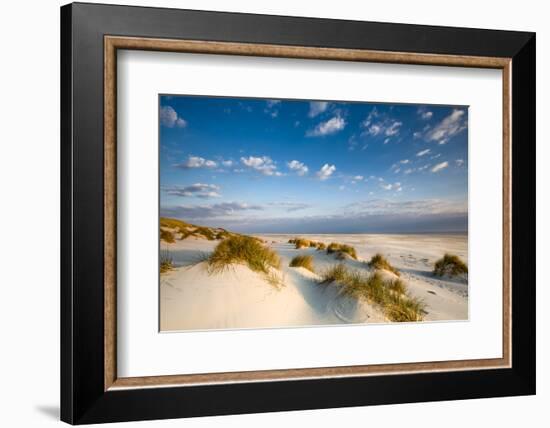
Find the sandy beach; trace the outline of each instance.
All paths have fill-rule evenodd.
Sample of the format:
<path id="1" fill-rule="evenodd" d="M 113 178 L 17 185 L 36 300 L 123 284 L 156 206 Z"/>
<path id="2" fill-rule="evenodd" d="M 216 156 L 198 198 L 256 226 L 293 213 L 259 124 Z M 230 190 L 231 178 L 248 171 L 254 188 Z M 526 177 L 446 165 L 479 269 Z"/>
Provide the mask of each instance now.
<path id="1" fill-rule="evenodd" d="M 468 319 L 468 285 L 466 277 L 437 277 L 432 274 L 435 261 L 447 253 L 455 254 L 467 262 L 468 245 L 467 234 L 418 234 L 414 235 L 374 234 L 298 235 L 304 238 L 325 243 L 338 242 L 353 246 L 357 252 L 357 259 L 349 258 L 339 260 L 332 254 L 312 248 L 296 248 L 288 240 L 298 237 L 293 234 L 255 235 L 281 257 L 281 269 L 276 273 L 279 284 L 275 286 L 266 280 L 265 276 L 251 270 L 244 264 L 233 264 L 222 272 L 210 273 L 204 256 L 213 251 L 220 241 L 190 237 L 170 243 L 161 242 L 161 252 L 167 252 L 172 260 L 173 268 L 160 276 L 160 331 L 289 327 L 359 323 L 382 323 L 390 322 L 377 305 L 340 293 L 338 288 L 319 284 L 319 273 L 341 262 L 351 269 L 367 273 L 371 271 L 367 263 L 375 253 L 383 254 L 398 271 L 411 296 L 418 298 L 425 304 L 423 321 L 455 321 Z M 290 261 L 297 255 L 312 255 L 315 273 L 301 267 L 289 267 Z M 387 278 L 395 277 L 394 273 L 383 271 Z"/>

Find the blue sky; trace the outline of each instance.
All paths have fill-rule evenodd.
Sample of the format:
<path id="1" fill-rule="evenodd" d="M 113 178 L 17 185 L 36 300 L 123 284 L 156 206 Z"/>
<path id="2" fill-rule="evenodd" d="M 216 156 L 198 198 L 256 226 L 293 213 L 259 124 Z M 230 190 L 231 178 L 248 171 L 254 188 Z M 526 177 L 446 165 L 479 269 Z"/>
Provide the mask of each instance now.
<path id="1" fill-rule="evenodd" d="M 193 223 L 249 233 L 365 233 L 467 231 L 468 109 L 462 106 L 446 106 L 290 100 L 172 96 L 161 95 L 159 108 L 160 144 L 160 215 L 178 218 Z"/>

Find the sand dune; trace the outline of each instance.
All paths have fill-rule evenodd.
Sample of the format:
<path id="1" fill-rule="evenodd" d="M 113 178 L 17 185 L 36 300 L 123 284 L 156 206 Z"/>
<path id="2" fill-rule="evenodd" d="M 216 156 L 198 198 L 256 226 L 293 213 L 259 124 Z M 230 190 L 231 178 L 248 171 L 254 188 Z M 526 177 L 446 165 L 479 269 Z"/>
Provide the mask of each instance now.
<path id="1" fill-rule="evenodd" d="M 293 245 L 286 242 L 295 235 L 270 235 L 258 236 L 280 255 L 282 262 L 281 270 L 278 274 L 283 286 L 275 287 L 266 280 L 264 275 L 252 271 L 244 265 L 233 265 L 222 273 L 210 274 L 203 256 L 213 250 L 219 242 L 194 237 L 168 244 L 163 242 L 161 248 L 170 252 L 175 268 L 160 277 L 160 326 L 162 331 L 215 329 L 261 328 L 356 323 L 379 323 L 387 321 L 380 308 L 359 299 L 340 295 L 336 287 L 320 285 L 318 275 L 300 267 L 288 267 L 290 260 L 298 254 L 314 256 L 315 272 L 321 272 L 332 265 L 342 262 L 351 268 L 369 271 L 364 262 L 377 252 L 384 254 L 392 264 L 399 269 L 411 295 L 422 299 L 426 305 L 425 321 L 450 320 L 464 320 L 468 318 L 468 285 L 465 279 L 442 279 L 432 276 L 433 263 L 448 250 L 467 260 L 467 235 L 365 235 L 310 235 L 306 238 L 327 243 L 335 241 L 355 246 L 359 260 L 348 258 L 342 261 L 336 259 L 334 255 L 311 248 L 296 250 Z"/>

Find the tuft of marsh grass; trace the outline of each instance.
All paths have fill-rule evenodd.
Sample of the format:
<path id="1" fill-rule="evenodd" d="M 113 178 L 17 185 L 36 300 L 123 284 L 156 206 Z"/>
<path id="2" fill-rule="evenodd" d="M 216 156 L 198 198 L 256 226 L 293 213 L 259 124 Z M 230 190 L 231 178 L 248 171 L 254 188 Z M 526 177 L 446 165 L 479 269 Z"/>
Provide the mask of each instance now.
<path id="1" fill-rule="evenodd" d="M 167 272 L 173 269 L 173 260 L 168 250 L 161 250 L 159 257 L 159 261 L 160 273 L 162 274 Z"/>
<path id="2" fill-rule="evenodd" d="M 437 261 L 434 266 L 433 274 L 437 276 L 445 276 L 443 275 L 455 276 L 468 273 L 468 267 L 458 256 L 446 253 L 443 257 Z"/>
<path id="3" fill-rule="evenodd" d="M 400 274 L 398 270 L 390 264 L 386 258 L 381 254 L 377 252 L 371 259 L 368 263 L 369 267 L 379 270 L 384 269 L 382 270 L 387 270 L 392 272 L 398 276 L 400 276 Z"/>
<path id="4" fill-rule="evenodd" d="M 314 273 L 313 258 L 311 255 L 299 255 L 294 257 L 291 261 L 289 265 L 291 267 L 302 267 Z"/>
<path id="5" fill-rule="evenodd" d="M 280 259 L 276 252 L 264 246 L 258 239 L 247 236 L 233 236 L 220 242 L 215 248 L 213 252 L 208 259 L 208 264 L 211 272 L 220 272 L 234 263 L 241 263 L 246 264 L 252 271 L 268 274 L 271 267 L 276 269 L 280 269 Z"/>
<path id="6" fill-rule="evenodd" d="M 367 275 L 358 271 L 349 269 L 343 264 L 339 264 L 333 266 L 321 274 L 321 283 L 329 284 L 334 283 L 342 289 L 343 294 L 359 298 L 363 298 L 379 306 L 386 316 L 390 321 L 401 322 L 419 321 L 423 320 L 424 310 L 425 306 L 421 300 L 408 295 L 405 284 L 400 280 L 384 281 L 381 275 L 377 272 Z"/>
<path id="7" fill-rule="evenodd" d="M 346 254 L 353 258 L 353 259 L 357 259 L 357 256 L 355 248 L 351 246 L 345 244 L 335 243 L 333 242 L 328 245 L 327 250 L 327 254 L 337 253 L 336 254 L 336 256 L 340 258 L 338 259 L 343 259 L 345 254 Z"/>
<path id="8" fill-rule="evenodd" d="M 317 250 L 321 251 L 326 249 L 326 244 L 322 243 L 324 242 L 321 242 L 317 243 Z"/>

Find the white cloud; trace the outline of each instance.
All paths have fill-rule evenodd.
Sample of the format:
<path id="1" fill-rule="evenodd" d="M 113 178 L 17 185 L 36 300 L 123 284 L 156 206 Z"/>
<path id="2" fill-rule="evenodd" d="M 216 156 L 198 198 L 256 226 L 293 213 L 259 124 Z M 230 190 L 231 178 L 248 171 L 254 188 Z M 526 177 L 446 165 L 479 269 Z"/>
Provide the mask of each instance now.
<path id="1" fill-rule="evenodd" d="M 226 167 L 232 167 L 234 163 L 232 160 L 224 160 L 220 162 L 222 163 L 221 164 Z"/>
<path id="2" fill-rule="evenodd" d="M 334 173 L 336 169 L 335 165 L 324 164 L 322 168 L 316 173 L 317 177 L 321 180 L 326 180 Z"/>
<path id="3" fill-rule="evenodd" d="M 382 132 L 383 131 L 383 127 L 379 124 L 372 124 L 368 129 L 368 133 L 373 136 L 375 136 Z"/>
<path id="4" fill-rule="evenodd" d="M 347 206 L 349 212 L 366 215 L 387 215 L 408 214 L 412 215 L 435 214 L 458 214 L 467 213 L 467 201 L 455 201 L 449 200 L 431 199 L 404 201 L 399 201 L 379 199 L 362 201 L 351 204 Z"/>
<path id="5" fill-rule="evenodd" d="M 160 110 L 160 116 L 159 118 L 162 125 L 171 128 L 175 127 L 182 128 L 186 127 L 187 123 L 183 118 L 179 117 L 176 111 L 170 106 L 162 106 Z"/>
<path id="6" fill-rule="evenodd" d="M 465 111 L 461 109 L 454 109 L 451 114 L 446 117 L 438 124 L 431 129 L 426 135 L 427 140 L 431 141 L 435 141 L 441 144 L 445 144 L 453 137 L 467 128 L 467 122 L 465 116 Z"/>
<path id="7" fill-rule="evenodd" d="M 233 216 L 238 212 L 254 210 L 263 210 L 264 206 L 250 204 L 239 202 L 224 202 L 210 205 L 194 205 L 174 206 L 161 208 L 161 215 L 165 216 L 194 219 L 199 218 L 197 219 L 224 217 L 229 217 Z"/>
<path id="8" fill-rule="evenodd" d="M 418 113 L 423 120 L 428 120 L 432 118 L 434 113 L 428 110 L 424 107 L 422 107 L 418 109 Z"/>
<path id="9" fill-rule="evenodd" d="M 323 136 L 333 134 L 344 129 L 346 125 L 345 119 L 338 115 L 337 115 L 326 121 L 319 123 L 314 129 L 310 130 L 305 135 L 311 137 Z"/>
<path id="10" fill-rule="evenodd" d="M 418 131 L 413 133 L 413 138 L 417 139 L 421 137 L 422 135 L 422 133 Z"/>
<path id="11" fill-rule="evenodd" d="M 437 172 L 443 169 L 448 167 L 449 163 L 446 161 L 443 162 L 439 163 L 434 166 L 430 171 L 434 173 Z"/>
<path id="12" fill-rule="evenodd" d="M 311 207 L 311 205 L 306 203 L 293 202 L 287 201 L 282 201 L 278 202 L 271 202 L 267 204 L 270 206 L 274 206 L 280 208 L 282 208 L 289 212 L 292 212 L 301 210 L 306 209 Z"/>
<path id="13" fill-rule="evenodd" d="M 280 176 L 283 174 L 278 171 L 276 166 L 272 159 L 268 156 L 258 157 L 249 156 L 248 158 L 242 157 L 240 159 L 243 164 L 249 168 L 257 171 L 267 176 Z"/>
<path id="14" fill-rule="evenodd" d="M 189 156 L 187 160 L 180 164 L 177 164 L 174 166 L 186 169 L 199 168 L 214 168 L 218 166 L 217 162 L 200 157 L 196 156 Z"/>
<path id="15" fill-rule="evenodd" d="M 392 119 L 386 115 L 381 115 L 375 107 L 371 111 L 364 121 L 361 123 L 361 127 L 365 130 L 363 133 L 371 136 L 385 135 L 387 137 L 390 137 L 398 135 L 402 122 Z M 386 144 L 391 140 L 386 138 L 383 143 Z"/>
<path id="16" fill-rule="evenodd" d="M 308 116 L 312 118 L 326 111 L 329 105 L 329 103 L 325 101 L 314 101 L 309 103 L 310 105 Z"/>
<path id="17" fill-rule="evenodd" d="M 404 173 L 405 174 L 407 175 L 413 173 L 414 171 L 414 169 L 413 168 L 409 168 L 405 170 Z"/>
<path id="18" fill-rule="evenodd" d="M 364 176 L 358 175 L 357 175 L 353 177 L 354 180 L 359 181 L 363 180 L 364 178 Z"/>
<path id="19" fill-rule="evenodd" d="M 206 199 L 209 198 L 216 198 L 221 197 L 220 191 L 220 187 L 216 185 L 212 184 L 197 183 L 187 186 L 175 186 L 167 187 L 163 188 L 163 191 L 170 195 L 185 197 L 197 197 Z"/>
<path id="20" fill-rule="evenodd" d="M 400 163 L 403 164 L 408 164 L 410 161 L 407 159 L 403 159 L 405 160 L 401 160 Z"/>
<path id="21" fill-rule="evenodd" d="M 462 159 L 456 159 L 455 162 L 458 167 L 460 167 L 464 165 L 464 160 Z"/>
<path id="22" fill-rule="evenodd" d="M 369 127 L 374 119 L 379 117 L 380 115 L 376 107 L 373 107 L 369 114 L 366 118 L 362 123 L 362 125 L 365 129 L 369 128 Z"/>
<path id="23" fill-rule="evenodd" d="M 420 151 L 415 155 L 418 156 L 423 156 L 430 153 L 430 149 L 426 149 L 421 151 Z"/>
<path id="24" fill-rule="evenodd" d="M 402 122 L 396 121 L 394 121 L 390 126 L 385 129 L 385 135 L 387 136 L 391 136 L 395 135 L 399 133 L 399 129 L 402 125 Z"/>
<path id="25" fill-rule="evenodd" d="M 308 168 L 304 163 L 300 162 L 297 160 L 293 160 L 289 162 L 288 161 L 287 165 L 289 169 L 295 172 L 300 176 L 303 176 L 308 173 L 309 169 Z"/>
<path id="26" fill-rule="evenodd" d="M 272 117 L 272 118 L 276 118 L 278 116 L 279 112 L 278 108 L 281 103 L 281 100 L 267 100 L 266 103 L 266 107 L 263 111 Z"/>
<path id="27" fill-rule="evenodd" d="M 388 191 L 392 190 L 400 192 L 401 190 L 402 192 L 402 186 L 400 182 L 396 182 L 392 184 L 388 183 L 386 183 L 380 184 L 380 187 Z"/>

